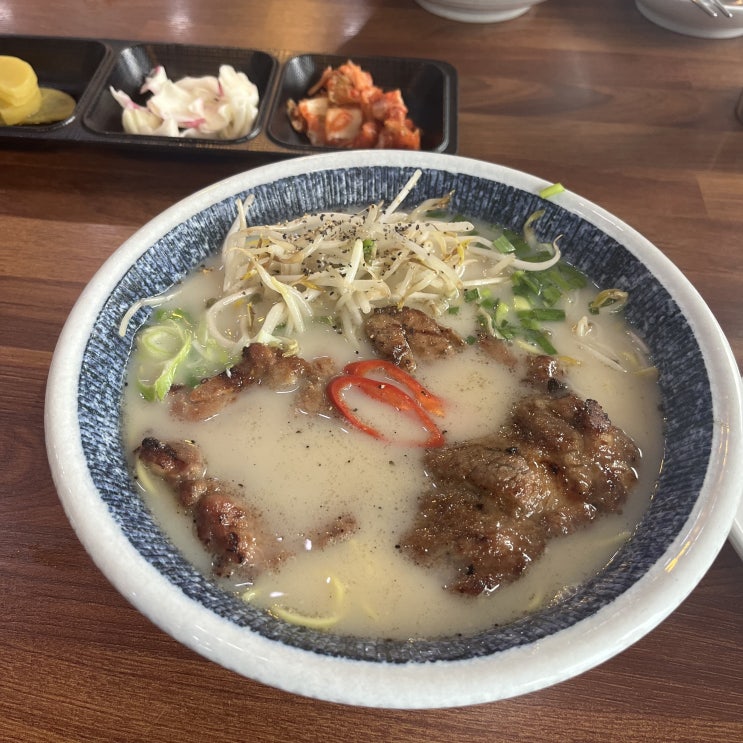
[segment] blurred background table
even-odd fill
[[[95,270],[138,227],[177,200],[210,183],[268,160],[245,155],[185,157],[83,146],[0,142],[0,683],[0,740],[9,741],[438,741],[743,741],[743,564],[728,543],[705,578],[675,613],[635,646],[581,677],[525,697],[463,709],[408,711],[354,709],[291,696],[237,676],[200,658],[155,628],[114,591],[85,554],[63,514],[45,461],[43,407],[46,377],[55,342],[68,311]],[[517,20],[495,25],[463,25],[428,14],[411,0],[241,0],[0,0],[0,33],[160,41],[358,55],[418,56],[448,60],[459,72],[459,153],[517,168],[563,184],[621,217],[649,238],[677,264],[708,302],[731,342],[739,363],[743,362],[743,127],[733,113],[743,86],[743,39],[712,41],[680,36],[648,23],[629,0],[548,0]]]

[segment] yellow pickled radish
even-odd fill
[[[0,55],[0,106],[20,106],[35,98],[38,91],[38,82],[36,74],[30,64],[19,58],[12,56]]]
[[[41,105],[38,110],[25,118],[21,123],[25,125],[34,125],[49,124],[64,120],[68,118],[73,114],[76,103],[74,98],[68,94],[60,90],[42,87],[40,88],[41,98]]]
[[[19,104],[11,105],[0,102],[0,124],[11,125],[22,123],[29,117],[37,113],[41,107],[42,101],[42,97],[40,89],[36,87],[27,100]]]

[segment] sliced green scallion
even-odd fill
[[[593,314],[598,314],[603,308],[613,313],[621,311],[627,303],[628,297],[628,292],[617,289],[607,289],[598,293],[594,299],[589,305],[589,311]]]
[[[500,252],[504,254],[508,254],[516,252],[516,247],[505,233],[498,237],[493,240],[493,246]]]
[[[560,193],[563,193],[565,190],[564,186],[558,182],[546,187],[539,192],[539,196],[544,199],[548,199]]]
[[[144,328],[138,336],[139,359],[140,363],[137,373],[137,384],[142,395],[148,400],[162,400],[172,385],[178,368],[188,355],[191,349],[193,336],[182,315],[174,313],[157,313],[160,317],[158,323]]]
[[[566,314],[563,309],[555,308],[545,308],[538,307],[517,313],[519,317],[540,322],[545,321],[549,322],[562,321],[566,320]]]
[[[373,260],[376,254],[376,241],[372,239],[368,238],[362,241],[363,254],[365,262],[369,262]]]
[[[187,313],[180,309],[165,310],[161,309],[154,312],[149,324],[144,327],[137,336],[137,383],[139,391],[149,401],[159,401],[164,399],[172,385],[176,382],[194,386],[204,378],[219,372],[230,366],[235,360],[226,349],[216,342],[210,335],[205,320],[197,325]]]

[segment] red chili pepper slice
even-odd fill
[[[412,393],[412,397],[417,401],[419,405],[434,415],[443,416],[444,412],[444,404],[443,400],[431,392],[411,375],[393,363],[382,359],[371,359],[349,363],[344,368],[345,373],[364,377],[373,372],[380,371],[390,378],[403,385]]]
[[[360,419],[346,404],[343,394],[348,388],[355,387],[368,396],[389,405],[399,411],[416,417],[423,425],[429,436],[423,441],[410,444],[427,448],[441,447],[445,442],[444,436],[428,413],[409,395],[401,389],[394,385],[354,374],[344,373],[331,379],[327,386],[328,395],[335,406],[351,424],[377,439],[389,441],[382,433]]]

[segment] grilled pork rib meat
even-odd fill
[[[365,319],[364,328],[367,336],[380,356],[389,360],[409,372],[415,371],[417,360],[424,360],[448,356],[464,348],[465,342],[458,334],[449,328],[440,325],[431,317],[419,310],[407,307],[387,307],[376,309]]]
[[[193,389],[174,386],[169,393],[171,412],[181,420],[194,421],[205,420],[215,415],[234,400],[239,393],[252,385],[264,384],[272,389],[283,391],[296,390],[296,403],[297,409],[310,414],[332,414],[333,408],[325,393],[325,386],[328,380],[336,372],[334,363],[329,357],[322,357],[309,361],[300,357],[284,355],[280,349],[259,343],[254,343],[243,349],[241,361],[226,371],[204,380]]]
[[[200,450],[194,442],[183,441],[163,442],[147,436],[135,452],[142,463],[171,487],[181,504],[190,510],[193,515],[198,537],[213,556],[215,574],[227,576],[238,570],[242,576],[253,579],[260,573],[277,569],[282,563],[310,545],[312,549],[323,549],[348,537],[357,530],[358,524],[351,514],[342,514],[317,529],[287,537],[272,532],[259,511],[250,504],[244,495],[228,484],[216,478],[207,476],[207,467]]]
[[[571,533],[603,514],[619,510],[637,479],[635,465],[641,454],[632,440],[611,422],[596,400],[582,400],[565,388],[559,366],[548,356],[529,358],[524,382],[541,390],[517,401],[506,424],[491,435],[425,452],[425,466],[432,478],[432,488],[420,497],[415,521],[399,542],[400,549],[421,566],[442,568],[453,574],[446,584],[451,591],[474,595],[491,591],[518,578],[543,553],[550,538]]]

